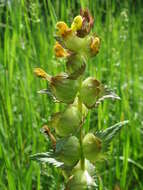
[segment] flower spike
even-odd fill
[[[94,20],[88,10],[89,9],[81,9],[80,14],[75,17],[70,27],[64,21],[57,22],[56,26],[57,32],[55,36],[56,42],[54,46],[54,52],[56,57],[66,57],[64,61],[65,64],[64,71],[53,76],[48,75],[45,71],[39,68],[34,69],[34,73],[40,78],[48,80],[48,84],[47,88],[37,92],[41,94],[46,94],[51,98],[54,103],[64,103],[64,107],[62,106],[60,110],[52,115],[48,121],[48,125],[43,126],[42,130],[48,137],[52,146],[52,151],[38,154],[32,156],[33,159],[51,164],[61,169],[66,183],[64,187],[65,190],[74,190],[97,189],[98,179],[95,172],[96,168],[94,165],[106,158],[110,143],[113,138],[121,129],[122,125],[127,124],[127,121],[118,123],[115,125],[102,131],[96,130],[96,134],[93,127],[90,131],[89,125],[84,127],[85,122],[88,115],[89,110],[96,109],[98,105],[107,99],[120,100],[118,96],[98,80],[94,77],[90,77],[85,78],[86,64],[87,66],[89,58],[96,56],[99,51],[101,40],[95,33],[90,32],[93,26]]]

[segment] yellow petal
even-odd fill
[[[54,49],[56,57],[66,57],[68,54],[64,48],[57,42],[56,43],[54,47]]]
[[[75,17],[71,26],[71,29],[74,31],[80,30],[82,28],[82,24],[83,20],[81,16],[79,15]]]
[[[59,22],[57,22],[56,27],[58,30],[58,35],[63,36],[61,37],[66,37],[67,35],[71,33],[71,29],[69,28],[65,22],[61,21]]]
[[[43,69],[39,68],[35,68],[34,71],[35,75],[41,78],[45,79],[50,80],[51,77],[49,77],[51,76],[47,74]]]

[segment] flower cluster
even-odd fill
[[[74,18],[70,28],[65,22],[61,21],[56,24],[56,42],[54,48],[55,55],[58,59],[62,57],[66,59],[66,71],[55,76],[51,76],[41,69],[37,67],[34,71],[37,76],[46,80],[47,80],[49,88],[39,91],[41,93],[46,93],[52,97],[55,102],[65,103],[65,107],[64,111],[58,112],[52,115],[47,125],[43,127],[44,132],[51,140],[53,147],[53,152],[37,154],[32,156],[32,158],[50,163],[52,163],[61,169],[65,178],[66,185],[65,186],[66,190],[81,190],[89,188],[90,189],[95,188],[96,184],[93,177],[95,174],[95,165],[97,161],[103,158],[104,151],[114,136],[125,122],[121,122],[112,127],[107,130],[94,133],[91,132],[85,133],[84,124],[86,118],[89,110],[96,108],[100,102],[107,98],[115,99],[119,99],[119,97],[109,90],[99,81],[94,77],[84,78],[85,69],[89,58],[96,56],[99,51],[101,40],[96,34],[91,32],[94,21],[88,10],[81,10],[80,14]],[[55,132],[51,134],[51,130]]]

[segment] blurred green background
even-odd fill
[[[62,60],[57,60],[54,55],[53,50],[55,29],[55,25],[58,20],[62,20],[70,24],[74,16],[78,15],[81,8],[88,7],[95,19],[94,30],[101,38],[102,42],[100,52],[94,59],[89,60],[87,68],[86,75],[94,76],[98,79],[101,80],[111,88],[121,97],[121,101],[114,102],[110,101],[106,101],[95,110],[90,113],[85,125],[88,127],[101,129],[106,128],[115,123],[124,120],[130,120],[129,125],[124,128],[119,136],[115,139],[110,148],[109,160],[99,166],[98,175],[100,176],[99,189],[112,190],[143,190],[143,0],[130,1],[118,0],[24,0],[0,0],[0,190],[60,190],[60,187],[62,179],[58,170],[52,167],[38,164],[29,160],[29,155],[35,153],[49,150],[50,144],[40,132],[41,126],[47,122],[50,115],[61,107],[52,103],[46,95],[38,95],[36,91],[46,87],[46,82],[38,79],[33,75],[33,68],[40,67],[44,69],[50,74],[54,74],[58,73],[64,69],[64,64]]]

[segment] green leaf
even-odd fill
[[[51,98],[53,102],[58,103],[59,102],[53,94],[50,89],[41,89],[43,90],[39,90],[38,93],[41,94],[46,94]]]
[[[119,100],[120,100],[120,97],[113,92],[111,90],[110,92],[108,91],[109,92],[105,95],[104,95],[100,98],[98,100],[95,105],[96,108],[101,102],[102,102],[106,99]]]
[[[125,125],[129,123],[129,121],[127,120],[125,121],[124,121],[117,123],[114,125],[102,131],[97,132],[96,135],[104,141],[104,142],[109,143],[110,143],[112,139],[116,136],[117,133],[119,133],[123,125]]]
[[[102,131],[96,132],[96,136],[100,138],[102,141],[102,153],[106,153],[108,151],[110,143],[117,134],[119,133],[122,128],[122,126],[127,124],[130,122],[128,120],[121,122],[117,123],[114,125]]]

